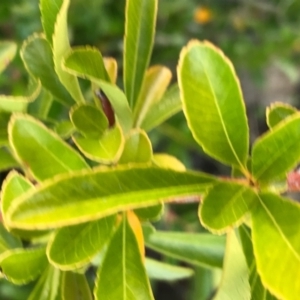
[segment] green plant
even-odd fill
[[[208,42],[191,41],[181,52],[178,68],[179,88],[176,84],[168,88],[172,73],[164,66],[148,67],[153,43],[157,4],[157,0],[127,0],[124,46],[124,92],[116,86],[117,63],[113,58],[103,58],[97,49],[90,47],[70,48],[67,32],[67,15],[69,0],[41,0],[40,4],[44,34],[35,34],[25,41],[20,51],[23,62],[31,77],[27,97],[0,96],[1,139],[0,170],[16,168],[9,173],[2,186],[1,201],[2,215],[0,249],[0,266],[4,277],[15,284],[24,284],[39,278],[28,299],[77,299],[93,299],[85,273],[91,265],[98,270],[93,290],[95,299],[153,299],[149,278],[173,280],[192,276],[192,270],[155,261],[145,257],[144,246],[190,264],[212,268],[223,268],[222,280],[213,299],[297,299],[299,292],[298,278],[300,267],[298,234],[300,207],[298,203],[281,195],[290,190],[298,190],[298,172],[290,172],[300,160],[300,116],[296,109],[277,102],[267,109],[267,120],[270,130],[255,142],[249,155],[249,130],[240,87],[233,66],[223,53]],[[182,105],[190,129],[195,139],[207,154],[232,168],[232,178],[218,178],[201,172],[187,171],[179,161],[167,154],[154,154],[147,132],[182,109]],[[161,218],[164,203],[181,203],[200,202],[198,214],[202,225],[215,234],[166,232],[156,231],[150,222]],[[14,43],[3,41],[0,45],[0,65],[1,71],[14,56],[17,50]]]

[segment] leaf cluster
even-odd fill
[[[225,299],[227,294],[233,299],[262,299],[274,297],[281,299],[296,299],[300,292],[298,283],[300,246],[298,236],[300,205],[282,195],[292,187],[296,191],[300,182],[296,172],[291,173],[300,160],[300,116],[295,108],[278,103],[269,107],[266,114],[269,131],[255,141],[250,152],[248,123],[240,85],[231,62],[223,53],[209,42],[191,41],[181,52],[177,69],[178,83],[171,86],[171,71],[163,65],[149,66],[154,37],[158,0],[128,0],[126,4],[123,68],[124,91],[116,85],[118,69],[116,60],[110,57],[103,57],[98,49],[88,46],[71,48],[68,36],[67,19],[69,0],[40,0],[40,7],[44,32],[30,36],[22,45],[20,53],[30,79],[27,96],[0,96],[0,166],[1,170],[13,169],[4,181],[1,192],[0,263],[2,276],[15,284],[24,284],[39,278],[29,299],[73,299],[80,294],[83,299],[93,299],[85,274],[90,266],[95,266],[97,273],[93,293],[95,299],[154,299],[149,278],[173,280],[189,277],[193,274],[192,269],[161,263],[145,256],[145,246],[158,252],[193,265],[209,268],[223,268],[222,279],[214,299]],[[228,178],[217,178],[208,174],[186,170],[183,164],[168,154],[155,154],[147,133],[182,109],[195,140],[209,156],[232,168],[232,176]],[[211,233],[181,233],[156,231],[150,222],[161,218],[165,203],[199,202],[199,220]],[[0,67],[2,71],[18,50],[13,42],[1,42],[0,47]],[[83,82],[88,84],[88,90],[82,88]]]

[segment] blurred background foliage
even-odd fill
[[[248,111],[252,140],[265,129],[265,106],[274,101],[284,101],[299,106],[300,100],[299,76],[300,64],[300,0],[159,0],[156,40],[151,63],[167,65],[172,71],[174,81],[176,81],[176,66],[181,48],[192,38],[209,40],[221,48],[232,61],[240,79]],[[103,55],[115,57],[119,64],[119,84],[122,85],[122,46],[124,27],[124,16],[125,0],[71,0],[69,15],[69,31],[72,45],[92,45],[98,47]],[[199,169],[216,174],[227,174],[229,170],[203,155],[200,148],[193,140],[189,132],[182,114],[178,114],[166,123],[151,132],[150,137],[154,145],[155,151],[164,152],[174,155],[184,162],[188,167]],[[41,31],[41,27],[38,0],[0,0],[0,40],[16,40],[19,45],[32,33]],[[214,272],[198,268],[193,280],[168,284],[154,283],[157,299],[195,299],[200,300],[209,299],[216,277]],[[163,229],[192,231],[200,230],[195,205],[182,206],[169,206],[159,226]],[[25,91],[28,77],[23,68],[20,58],[16,57],[12,64],[0,77],[0,93],[21,94]],[[25,299],[30,287],[14,287],[6,282],[0,281],[0,299]]]

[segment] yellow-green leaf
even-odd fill
[[[181,52],[178,68],[178,77],[181,96],[183,103],[183,109],[188,122],[188,125],[195,139],[208,154],[226,164],[239,167],[247,175],[248,173],[246,164],[248,155],[249,135],[245,107],[239,82],[231,62],[220,50],[208,42],[191,41]]]

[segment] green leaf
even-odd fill
[[[4,223],[0,223],[0,255],[7,250],[18,248],[22,247],[22,243],[20,239],[14,236],[7,231],[3,224]]]
[[[68,37],[67,14],[70,0],[63,0],[62,4],[56,18],[56,22],[54,26],[53,43],[53,58],[56,72],[61,82],[72,96],[75,101],[79,103],[85,102],[83,95],[82,95],[78,81],[76,77],[66,72],[63,68],[63,59],[66,53],[70,51],[70,46]]]
[[[8,144],[8,136],[7,129],[10,118],[10,113],[4,112],[0,112],[0,146],[7,146]]]
[[[111,169],[105,168],[100,168],[87,171],[76,172],[57,177],[40,186],[34,191],[25,195],[21,196],[17,202],[13,201],[13,206],[8,214],[9,226],[21,228],[33,229],[56,228],[72,224],[76,224],[98,219],[118,212],[124,210],[128,210],[158,204],[162,202],[202,194],[210,185],[214,183],[215,179],[202,173],[194,172],[180,172],[143,166],[138,167],[132,166],[125,166]]]
[[[96,107],[88,104],[78,105],[72,108],[70,113],[70,117],[74,125],[78,131],[82,134],[87,137],[94,138],[100,138],[108,127],[108,121],[103,111]]]
[[[27,179],[20,174],[15,171],[11,171],[8,175],[3,183],[2,187],[1,196],[1,211],[5,226],[7,226],[6,221],[6,217],[7,211],[13,202],[17,197],[22,195],[29,190],[34,188],[34,185]],[[47,232],[43,231],[30,231],[14,229],[9,228],[10,232],[11,232],[15,235],[20,237],[25,240],[29,240],[29,239],[43,235]]]
[[[181,111],[182,107],[180,96],[180,92],[177,84],[173,84],[163,96],[161,100],[157,103],[149,108],[149,110],[147,113],[140,126],[143,130],[149,131],[156,127],[180,111]]]
[[[246,164],[248,153],[249,135],[245,109],[245,105],[243,101],[241,89],[233,67],[228,58],[218,49],[208,42],[191,41],[181,52],[178,69],[179,86],[181,91],[181,96],[183,103],[183,109],[188,122],[188,125],[195,139],[203,148],[208,154],[224,163],[241,168],[247,176],[248,173]]]
[[[153,206],[149,206],[147,207],[134,210],[134,212],[138,217],[140,219],[144,221],[150,221],[148,220],[155,221],[159,220],[163,213],[164,209],[164,205],[162,203]]]
[[[54,102],[54,99],[52,94],[45,89],[43,88],[40,93],[38,97],[36,98],[34,102],[29,103],[28,107],[27,108],[27,113],[33,116],[35,116],[41,119],[47,119],[50,111]]]
[[[172,75],[171,71],[167,68],[163,66],[153,66],[147,70],[137,102],[134,109],[134,127],[140,127],[148,112],[151,107],[155,105],[160,101],[166,90],[171,80]]]
[[[56,134],[45,127],[42,123],[27,115],[18,114],[13,116],[9,125],[9,136],[10,144],[18,158],[22,163],[29,167],[34,177],[39,180],[44,180],[58,174],[89,168],[87,164],[80,155],[65,142]]]
[[[286,103],[276,102],[269,105],[271,106],[267,108],[266,113],[266,118],[268,126],[271,129],[283,120],[297,112],[296,108]]]
[[[62,276],[62,298],[66,300],[92,300],[93,298],[86,278],[84,274],[82,274],[71,272],[64,272]]]
[[[10,62],[15,57],[17,50],[17,44],[13,42],[9,41],[1,41],[0,44],[0,73],[5,69]]]
[[[117,116],[119,122],[125,132],[129,131],[132,127],[133,120],[132,113],[125,95],[116,85],[110,83],[95,77],[91,74],[85,73],[88,71],[83,63],[84,62],[79,61],[73,62],[72,53],[71,51],[70,56],[65,58],[64,67],[69,73],[80,77],[89,79],[90,81],[101,89],[107,97],[112,106],[114,111]]]
[[[99,139],[81,137],[77,137],[73,136],[73,140],[76,145],[83,154],[88,158],[95,161],[105,164],[113,164],[117,162],[121,155],[123,150],[124,144],[124,137],[121,129],[118,125],[110,129],[105,131],[101,138]]]
[[[41,82],[42,86],[54,96],[56,100],[67,106],[71,106],[74,102],[70,95],[66,89],[61,83],[55,71],[54,66],[51,46],[47,40],[44,37],[34,34],[25,41],[22,46],[20,54],[26,68],[31,75],[35,78]]]
[[[111,83],[115,84],[117,79],[117,75],[118,69],[117,62],[114,58],[108,57],[104,57],[104,62],[105,68],[107,71]]]
[[[174,170],[181,171],[185,171],[186,169],[183,163],[180,161],[175,157],[167,154],[162,153],[160,154],[154,154],[152,160],[154,164],[155,165],[161,168],[173,169]]]
[[[157,11],[157,0],[128,0],[126,3],[126,7],[124,49],[124,54],[123,58],[124,64],[124,85],[126,94],[130,107],[134,108],[139,96],[145,73],[149,63],[154,40],[155,27]]]
[[[252,153],[252,172],[255,179],[260,182],[268,182],[283,176],[297,164],[300,160],[300,133],[299,129],[300,123],[300,115],[296,114],[281,122],[270,131],[261,137],[254,143]]]
[[[87,47],[76,47],[78,48],[73,48],[65,58],[64,64],[71,70],[75,70],[86,76],[92,77],[98,79],[106,81],[110,81],[109,77],[104,64],[103,58],[100,52],[97,48]]]
[[[158,231],[145,236],[145,243],[147,247],[164,254],[194,265],[208,267],[222,267],[224,253],[225,243],[224,237],[216,236],[209,234],[184,233],[178,232],[160,232]]]
[[[69,121],[65,120],[65,121],[58,122],[54,128],[56,133],[64,139],[67,139],[71,137],[75,130],[73,123]]]
[[[40,4],[41,18],[42,23],[46,38],[52,47],[52,39],[54,32],[54,27],[56,20],[57,14],[58,14],[63,2],[63,0],[54,0],[50,1],[46,0],[40,0]]]
[[[249,281],[251,288],[251,295],[253,300],[264,300],[268,299],[269,300],[273,299],[276,300],[276,298],[271,295],[262,284],[259,274],[257,273],[256,262],[254,256],[250,229],[248,228],[244,225],[243,225],[239,227],[239,234],[245,257],[247,261],[249,272]]]
[[[33,81],[30,81],[28,86],[28,90],[24,96],[14,96],[0,95],[0,111],[13,112],[24,112],[27,108],[28,104],[33,101],[37,98],[40,92],[41,86],[40,82],[32,80]]]
[[[43,272],[42,276],[39,279],[29,297],[28,300],[57,300],[60,298],[57,298],[59,291],[60,270],[56,269],[50,265],[48,265],[47,269]]]
[[[0,263],[1,271],[7,279],[15,284],[24,284],[29,282],[33,280],[46,268],[47,264],[47,258],[45,252],[45,248],[41,248],[27,249],[18,249],[8,250],[0,255]]]
[[[4,181],[2,186],[1,195],[1,208],[2,216],[4,219],[5,222],[6,220],[6,214],[14,199],[21,195],[27,191],[34,187],[32,183],[20,174],[13,170],[8,175]]]
[[[300,277],[300,238],[298,229],[300,225],[300,208],[299,204],[290,200],[271,193],[263,193],[259,195],[259,202],[252,214],[252,234],[254,253],[256,259],[257,269],[263,283],[266,287],[280,299],[297,299],[300,292],[300,287],[298,280],[294,280]]]
[[[126,138],[124,149],[119,161],[119,163],[131,163],[129,162],[138,163],[143,163],[150,162],[152,158],[152,146],[150,141],[146,133],[143,131],[139,129],[135,129],[135,130],[130,131]]]
[[[175,266],[165,263],[157,261],[152,259],[146,258],[145,262],[145,266],[147,273],[150,279],[158,280],[173,281],[184,279],[191,277],[194,273],[192,269],[187,268],[183,267]]]
[[[150,284],[148,280],[144,266],[143,258],[141,255],[136,237],[126,218],[123,219],[111,240],[101,266],[98,271],[94,295],[97,300],[115,299],[122,300],[141,300],[154,299],[151,290]]]
[[[89,263],[96,254],[100,251],[107,242],[111,235],[114,229],[114,225],[116,220],[115,215],[98,220],[73,226],[64,227],[55,232],[51,239],[49,241],[47,248],[47,255],[50,263],[62,270],[71,270],[80,268]]]
[[[19,164],[11,154],[8,150],[9,149],[4,148],[0,148],[0,170],[1,172],[7,170],[14,168],[20,167],[19,166]]]
[[[208,192],[203,199],[203,203],[200,205],[199,212],[199,216],[202,224],[213,232],[218,234],[226,232],[234,226],[241,224],[244,216],[251,208],[257,200],[257,196],[253,190],[246,185],[229,182],[220,182],[213,186]]]
[[[251,300],[250,286],[248,280],[248,269],[246,260],[240,244],[233,230],[227,234],[226,250],[224,259],[223,272],[221,281],[221,285],[220,285],[216,295],[213,299],[216,300],[241,300],[239,299],[247,300]]]

